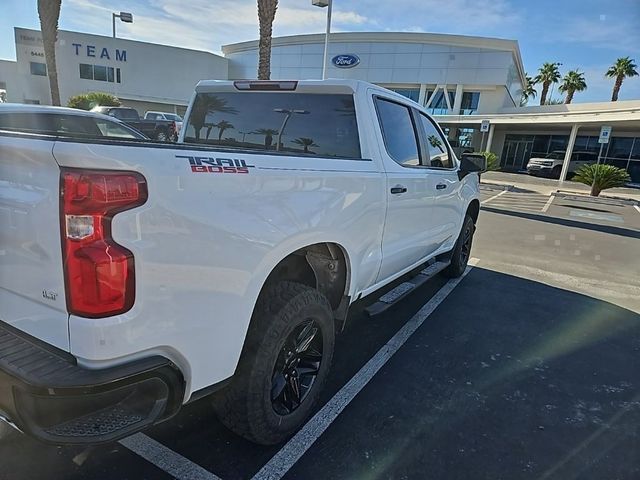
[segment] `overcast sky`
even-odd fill
[[[640,63],[640,0],[334,0],[333,30],[338,31],[396,31],[429,32],[486,36],[518,40],[527,72],[532,75],[543,61],[558,61],[563,63],[562,72],[577,68],[585,72],[588,90],[575,95],[574,102],[610,100],[612,80],[604,77],[604,71],[620,56],[630,56]],[[118,23],[118,35],[124,38],[205,50],[219,53],[221,45],[255,39],[258,34],[256,2],[252,0],[63,0],[59,28],[95,34],[111,35],[111,11],[131,11],[134,15],[134,24]],[[311,0],[281,0],[274,24],[274,36],[323,32],[326,10],[311,6]],[[2,0],[0,20],[0,59],[15,59],[15,49],[13,27],[39,28],[36,0]],[[640,77],[625,80],[619,99],[640,99]]]

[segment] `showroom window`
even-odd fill
[[[419,98],[420,90],[419,88],[387,88],[390,90],[412,100],[416,102],[418,102]]]
[[[410,167],[420,166],[420,158],[418,152],[418,146],[416,138],[416,134],[411,116],[410,109],[406,106],[380,98],[376,98],[376,104],[378,115],[386,149],[389,155],[394,161],[403,166]]]
[[[46,65],[45,63],[35,62],[30,62],[30,72],[32,75],[45,76],[47,75],[47,70]]]
[[[433,99],[429,105],[427,109],[428,113],[435,115],[443,115],[447,114],[449,109],[447,105],[445,96],[443,90],[438,90],[435,94],[434,91],[427,91],[427,103],[433,95]],[[450,104],[453,108],[455,96],[454,92],[449,91],[448,94]]]
[[[462,97],[460,110],[459,114],[464,115],[470,115],[475,113],[478,109],[480,93],[478,92],[463,92]]]

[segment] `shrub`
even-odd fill
[[[494,171],[499,169],[500,168],[500,164],[497,156],[495,153],[487,151],[483,151],[482,154],[485,157],[487,165],[487,171]]]
[[[120,100],[112,94],[100,92],[89,92],[89,93],[77,95],[69,98],[68,107],[85,110],[89,110],[96,106],[120,106],[121,104]]]
[[[590,192],[592,196],[598,196],[600,192],[606,189],[623,186],[630,181],[630,177],[626,170],[607,164],[592,164],[585,165],[578,169],[572,180],[588,185],[592,187]]]

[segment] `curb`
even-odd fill
[[[550,195],[566,197],[577,197],[581,201],[586,201],[594,203],[605,203],[615,205],[621,205],[640,206],[640,201],[623,197],[609,196],[605,196],[593,197],[586,193],[573,192],[569,191],[557,190]]]
[[[485,182],[481,181],[480,183],[480,187],[488,187],[488,189],[495,190],[507,190],[509,191],[514,189],[514,185],[508,184],[504,184]]]

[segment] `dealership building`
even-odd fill
[[[523,170],[530,156],[543,156],[556,150],[566,154],[599,153],[598,134],[602,125],[612,126],[611,142],[603,147],[603,161],[628,169],[635,183],[640,183],[640,101],[626,101],[526,107],[519,107],[525,74],[517,40],[425,33],[352,32],[330,34],[327,77],[365,80],[391,89],[421,104],[439,121],[456,150],[490,150],[498,155],[504,169]],[[195,86],[200,79],[237,79],[256,78],[259,42],[253,41],[222,46],[223,56],[207,52],[60,30],[56,50],[60,90],[63,103],[72,95],[92,91],[105,91],[117,95],[125,105],[135,107],[142,115],[147,109],[183,113]],[[15,28],[16,61],[0,60],[0,90],[5,89],[8,102],[50,104],[47,75],[40,31]],[[271,79],[316,79],[322,76],[324,34],[311,34],[274,38],[272,44]],[[488,131],[480,132],[483,119],[489,121]]]

